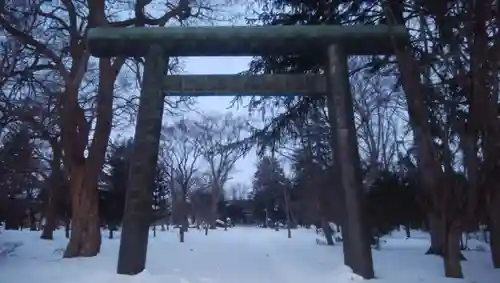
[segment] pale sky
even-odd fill
[[[235,74],[248,69],[252,57],[185,57],[181,59],[183,68],[182,74]],[[228,21],[220,20],[213,23],[197,22],[192,25],[245,25],[244,15],[249,16],[254,15],[250,11],[259,9],[246,1],[233,0],[229,1],[225,0],[210,0],[212,5],[222,5],[215,8],[223,19],[227,17]],[[223,114],[230,111],[237,115],[248,115],[247,109],[228,109],[232,97],[217,97],[199,97],[197,105],[195,106],[196,110],[202,113],[218,112]],[[231,175],[232,178],[226,188],[230,187],[232,183],[243,183],[251,186],[256,160],[255,151],[252,151],[244,158],[238,161],[233,173]],[[164,10],[164,2],[154,2],[147,7],[149,13],[154,14]],[[164,123],[169,118],[164,116]],[[192,113],[193,117],[198,114]]]
[[[183,74],[235,74],[248,69],[251,57],[186,57],[184,60],[184,70]],[[196,106],[196,109],[201,112],[216,112],[225,113],[230,111],[238,115],[247,115],[247,110],[242,108],[238,109],[228,109],[228,108],[233,97],[200,97]],[[255,170],[256,157],[253,151],[243,159],[239,160],[232,175],[233,179],[229,183],[242,183],[251,185],[253,174]]]

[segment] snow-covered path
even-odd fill
[[[146,271],[137,276],[120,276],[115,274],[118,253],[119,239],[109,240],[103,239],[102,252],[95,258],[61,259],[62,251],[66,243],[62,233],[57,233],[55,241],[40,241],[38,232],[18,231],[3,231],[0,235],[0,245],[7,243],[23,243],[11,255],[0,259],[0,283],[7,283],[145,283],[304,283],[327,282],[342,283],[363,281],[342,264],[343,258],[341,245],[332,247],[316,245],[315,234],[312,230],[294,230],[292,239],[287,239],[285,231],[274,231],[265,228],[233,228],[226,232],[221,230],[211,231],[207,237],[200,231],[192,229],[187,234],[185,243],[178,243],[177,234],[173,231],[158,232],[156,238],[150,237],[147,267]],[[463,264],[466,279],[462,281],[444,279],[442,273],[442,261],[436,257],[423,255],[429,242],[425,234],[417,233],[417,237],[407,240],[398,235],[388,238],[381,251],[374,251],[374,261],[378,283],[445,283],[450,282],[487,283],[500,282],[500,271],[492,270],[488,252],[466,252],[468,261]]]
[[[185,244],[167,245],[171,238],[162,238],[152,239],[152,247],[155,241],[162,241],[167,250],[152,248],[148,253],[147,271],[152,275],[174,275],[183,278],[182,282],[198,282],[202,283],[217,282],[232,282],[245,283],[268,282],[280,283],[301,282],[306,278],[310,280],[318,276],[324,278],[326,270],[334,271],[332,267],[343,267],[340,260],[341,253],[334,253],[339,256],[328,256],[328,248],[316,245],[310,231],[299,231],[300,235],[291,239],[286,239],[286,233],[263,229],[247,228],[238,228],[227,231],[211,231],[208,237],[194,230],[189,233]],[[319,252],[323,256],[316,256]],[[165,260],[158,261],[161,257]],[[329,264],[330,268],[324,269]]]

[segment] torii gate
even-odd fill
[[[328,111],[332,128],[332,142],[335,146],[334,153],[346,207],[344,250],[345,263],[356,273],[366,278],[374,277],[370,245],[367,235],[362,204],[362,185],[347,62],[348,55],[363,55],[392,54],[409,36],[404,26],[366,25],[343,26],[318,25],[314,26],[262,26],[170,27],[95,28],[90,30],[87,37],[88,48],[93,56],[101,57],[129,56],[146,58],[132,155],[118,263],[118,274],[138,274],[145,268],[152,197],[149,190],[153,183],[157,161],[165,94],[198,96],[215,95],[308,95],[312,93],[324,93],[327,97]],[[325,55],[325,75],[259,75],[255,76],[233,75],[210,75],[164,76],[169,56],[242,56],[297,55],[312,52]]]

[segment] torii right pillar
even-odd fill
[[[369,233],[365,213],[362,180],[360,169],[360,160],[354,118],[353,99],[350,88],[348,65],[348,55],[341,45],[330,45],[327,50],[328,65],[325,72],[328,83],[327,103],[328,109],[328,114],[331,126],[331,142],[333,149],[335,168],[334,174],[338,180],[334,180],[341,185],[340,191],[344,199],[344,211],[342,227],[344,255],[344,263],[352,268],[354,273],[369,279],[374,277],[374,272]]]

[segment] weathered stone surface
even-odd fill
[[[135,132],[133,150],[130,165],[130,169],[120,246],[117,273],[131,275],[141,273],[145,267],[149,229],[151,221],[152,191],[157,163],[162,121],[164,101],[162,87],[167,58],[162,57],[163,53],[160,46],[152,46],[146,59]]]
[[[166,76],[164,80],[164,90],[167,95],[182,96],[226,96],[245,95],[249,96],[256,95],[266,96],[289,95],[302,95],[323,94],[327,91],[325,75],[306,75],[302,74],[294,75],[277,74],[275,75],[257,75],[253,76],[249,75],[172,75]]]
[[[334,146],[335,169],[340,171],[339,178],[345,200],[346,213],[343,230],[345,229],[344,246],[345,264],[351,267],[355,273],[369,279],[374,277],[373,263],[370,244],[367,229],[363,200],[362,179],[355,124],[352,97],[350,89],[347,60],[347,55],[341,46],[330,46],[328,50],[328,69],[327,73],[330,90],[327,97],[328,112],[332,126],[332,135],[335,140],[331,142]]]
[[[333,25],[309,25],[307,26],[214,26],[192,27],[140,27],[118,28],[98,28],[90,29],[87,36],[87,44],[92,55],[97,57],[130,56],[144,56],[147,52],[150,45],[155,44],[160,45],[168,56],[243,56],[312,54],[316,52],[325,53],[328,46],[332,44],[342,44],[344,49],[351,55],[368,55],[393,53],[394,45],[404,42],[408,36],[405,26],[369,25],[337,26]]]

